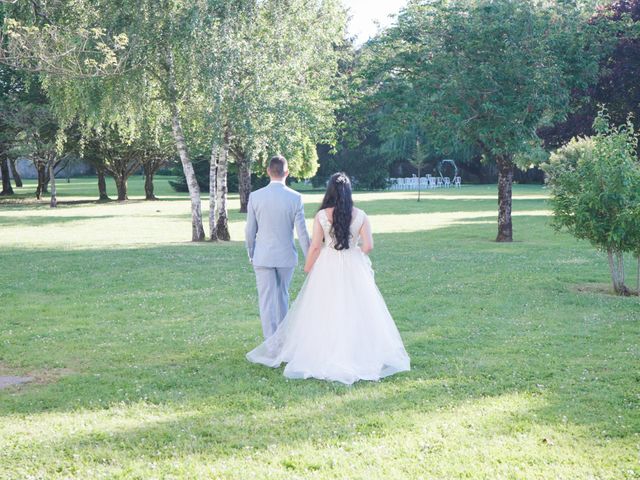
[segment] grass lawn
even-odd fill
[[[0,200],[0,375],[31,375],[36,381],[0,391],[0,479],[54,478],[387,479],[640,479],[640,300],[599,293],[598,286],[609,283],[606,258],[586,244],[551,230],[544,190],[538,186],[515,186],[514,244],[495,244],[497,197],[495,185],[427,192],[419,204],[411,192],[356,193],[356,203],[370,214],[377,246],[372,255],[377,281],[398,326],[412,360],[412,371],[374,383],[359,383],[351,387],[314,380],[286,380],[279,371],[247,363],[243,355],[259,343],[261,334],[254,279],[242,242],[243,220],[236,195],[230,198],[232,243],[190,243],[189,202],[159,178],[156,183],[161,202],[143,202],[141,179],[130,180],[131,202],[98,204],[85,201],[96,197],[95,179],[85,178],[59,183],[59,209],[30,201],[32,182],[19,200]],[[310,220],[322,196],[306,192],[307,215]],[[300,269],[295,276],[292,295],[296,295],[304,276]]]

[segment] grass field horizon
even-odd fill
[[[514,186],[514,243],[496,244],[497,186],[481,185],[423,192],[423,201],[416,202],[416,192],[356,192],[353,200],[371,217],[376,245],[372,259],[378,285],[397,324],[412,361],[412,371],[374,383],[361,382],[351,387],[313,380],[287,381],[280,370],[249,364],[243,355],[261,340],[254,277],[243,246],[244,215],[238,212],[238,195],[230,195],[231,243],[190,243],[190,211],[186,195],[174,192],[162,176],[155,181],[159,201],[141,201],[143,183],[138,176],[130,180],[130,202],[96,203],[95,178],[59,180],[59,208],[32,202],[32,183],[21,189],[17,199],[0,199],[0,261],[3,271],[0,293],[0,375],[32,375],[35,382],[0,391],[0,479],[46,478],[395,479],[640,479],[640,300],[600,293],[609,282],[606,258],[586,243],[552,230],[546,192],[539,184]],[[303,193],[309,223],[320,203],[321,191]],[[294,298],[305,276],[297,269],[291,292]]]

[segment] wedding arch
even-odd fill
[[[458,175],[458,168],[454,160],[452,159],[444,159],[440,161],[439,161],[436,167],[438,173],[441,178],[444,178],[442,171],[444,170],[442,169],[448,165],[452,166],[454,170],[453,178],[457,177]]]

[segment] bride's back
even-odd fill
[[[318,212],[318,219],[323,229],[324,234],[325,244],[328,247],[335,248],[337,242],[334,234],[332,230],[333,211],[334,207],[329,207]],[[350,228],[349,249],[354,249],[357,245],[360,235],[360,231],[363,225],[366,216],[363,210],[353,207]]]

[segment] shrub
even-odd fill
[[[548,163],[543,167],[547,175],[547,182],[552,195],[551,203],[554,214],[553,224],[556,229],[565,229],[579,239],[586,239],[597,248],[607,252],[613,287],[617,294],[626,295],[630,293],[625,284],[623,254],[627,252],[640,253],[640,164],[636,155],[637,137],[631,121],[619,126],[611,126],[606,111],[601,111],[594,123],[595,136],[588,138],[575,138],[552,154]]]

